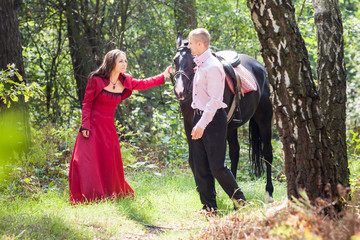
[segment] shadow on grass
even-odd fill
[[[170,222],[175,221],[178,216],[177,213],[183,209],[185,213],[187,209],[183,202],[179,202],[179,198],[175,197],[189,192],[189,197],[194,187],[194,185],[192,177],[174,174],[170,172],[162,172],[162,176],[154,176],[152,173],[146,172],[142,174],[138,174],[138,177],[131,183],[130,183],[135,191],[135,200],[129,199],[128,198],[116,200],[115,203],[121,214],[125,215],[131,220],[142,226],[150,233],[159,234],[167,232],[172,230],[171,226],[164,227],[164,224],[167,225],[166,220],[159,225],[159,218],[161,218],[160,214],[169,213]],[[180,216],[183,214],[181,211]]]
[[[15,213],[0,213],[1,218],[0,219],[0,233],[3,239],[69,239],[84,239],[83,234],[73,228],[67,224],[63,222],[63,220],[55,216],[36,216],[30,215],[26,216],[19,211]]]

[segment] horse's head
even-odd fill
[[[194,70],[195,64],[193,60],[193,56],[190,50],[187,46],[189,41],[183,41],[181,35],[182,34],[178,34],[176,41],[177,47],[177,52],[173,59],[173,63],[175,66],[175,73],[173,77],[174,92],[176,96],[179,101],[189,101],[192,97],[192,85],[194,74]]]

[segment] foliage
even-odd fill
[[[68,40],[66,37],[66,27],[62,12],[61,7],[56,5],[61,3],[57,1],[29,0],[23,3],[19,17],[21,35],[22,35],[23,54],[25,70],[28,82],[38,84],[44,94],[35,98],[30,101],[29,108],[31,109],[32,119],[35,124],[39,125],[49,121],[57,125],[71,125],[74,120],[80,117],[79,111],[80,105],[77,100],[76,93],[76,86],[68,46]]]
[[[68,168],[74,141],[74,129],[58,129],[54,128],[49,125],[39,129],[32,129],[33,136],[32,141],[32,145],[29,151],[25,153],[20,152],[16,152],[9,157],[10,161],[8,161],[4,167],[7,171],[8,175],[5,177],[4,181],[0,182],[1,189],[4,190],[8,188],[12,188],[13,194],[17,194],[21,196],[31,196],[39,191],[46,191],[52,188],[65,187],[67,183]]]
[[[315,26],[314,17],[314,12],[312,4],[312,1],[306,0],[302,1],[295,1],[295,6],[298,26],[306,45],[311,66],[312,76],[316,84],[317,76],[316,72],[317,52],[317,43]]]
[[[203,27],[208,29],[211,35],[211,43],[213,50],[217,51],[224,50],[234,50],[240,53],[247,54],[257,59],[259,55],[260,46],[257,40],[257,36],[254,28],[248,27],[253,25],[251,19],[250,12],[246,6],[246,1],[242,0],[238,1],[205,1],[201,0],[197,1],[198,17],[199,27]]]
[[[347,124],[348,128],[359,132],[358,126],[359,126],[360,111],[359,113],[360,105],[360,95],[358,94],[360,87],[360,43],[359,39],[360,31],[360,18],[357,18],[354,16],[346,14],[344,18],[344,28],[345,50],[346,61],[347,75]]]
[[[349,165],[350,173],[350,182],[353,192],[356,188],[360,188],[360,137],[358,132],[354,132],[350,130],[350,133],[347,138],[348,150]]]
[[[17,103],[20,95],[24,97],[24,102],[28,102],[30,98],[40,94],[41,92],[37,84],[33,83],[29,86],[27,86],[25,81],[23,81],[23,77],[19,74],[17,69],[16,69],[14,64],[9,64],[5,70],[0,70],[0,99],[9,109],[12,101]],[[0,109],[1,112],[1,106]]]

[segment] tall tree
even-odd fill
[[[332,145],[332,150],[336,164],[339,183],[345,186],[349,186],[349,173],[347,157],[346,130],[345,118],[346,116],[346,71],[344,57],[344,44],[342,20],[340,11],[337,0],[313,0],[315,19],[315,24],[317,32],[318,53],[317,68],[317,77],[319,85],[320,100],[322,109],[327,122],[327,127]]]
[[[276,1],[248,0],[248,6],[252,15],[252,19],[262,47],[262,55],[272,88],[273,94],[273,101],[278,132],[283,145],[285,161],[285,172],[287,180],[287,187],[288,197],[301,197],[301,189],[305,190],[310,200],[314,202],[318,197],[333,200],[337,194],[337,186],[338,182],[334,157],[332,153],[332,143],[329,136],[326,123],[322,111],[320,98],[311,74],[311,68],[306,47],[295,20],[295,10],[291,0]]]
[[[89,73],[95,70],[98,65],[95,60],[101,61],[101,53],[99,57],[100,38],[99,40],[100,34],[97,27],[101,27],[104,20],[99,19],[99,15],[102,11],[98,3],[94,6],[88,6],[91,4],[87,1],[80,1],[66,0],[65,8],[66,8],[70,53],[72,60],[75,78],[77,85],[77,92],[80,105],[84,97],[86,87]],[[91,18],[92,13],[97,13],[96,15]]]
[[[186,30],[190,30],[195,28],[197,27],[196,6],[196,0],[176,0],[174,1],[174,5],[175,21],[176,31],[182,33]]]
[[[89,73],[97,68],[101,63],[104,55],[107,51],[116,47],[120,48],[123,46],[125,26],[128,17],[130,13],[130,0],[122,0],[110,2],[104,1],[89,1],[83,0],[77,1],[71,0],[67,0],[65,5],[67,18],[69,43],[75,77],[77,85],[77,91],[80,104],[83,99],[88,78]]]
[[[0,3],[0,69],[3,70],[7,69],[7,64],[15,64],[15,66],[18,70],[19,74],[25,79],[25,75],[22,54],[22,49],[20,41],[19,26],[17,14],[19,6],[19,1],[15,0],[2,0]],[[22,136],[22,140],[21,145],[27,148],[30,144],[30,130],[28,109],[23,97],[19,95],[19,101],[11,106],[10,110],[0,105],[0,124],[9,124],[16,125],[14,134],[18,134]],[[17,118],[16,120],[7,118],[9,112],[14,112],[15,110]],[[18,82],[19,80],[15,75],[12,80]]]

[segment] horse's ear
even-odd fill
[[[178,49],[181,45],[182,43],[182,37],[180,32],[178,32],[178,34],[176,38],[176,43]]]

